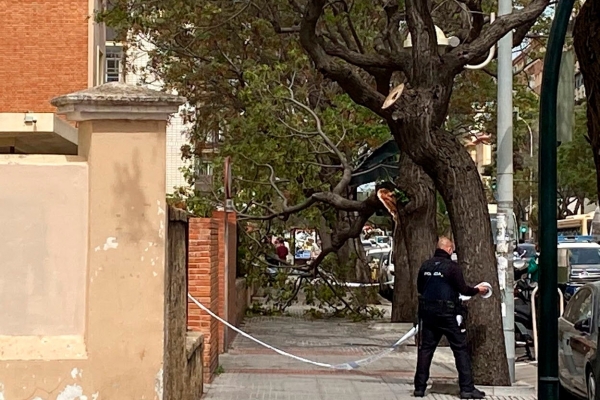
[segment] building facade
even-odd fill
[[[77,154],[77,132],[73,125],[54,115],[54,108],[49,101],[59,95],[81,90],[104,83],[105,47],[105,25],[94,22],[94,14],[102,9],[102,0],[59,0],[53,1],[26,0],[5,2],[0,9],[0,60],[0,133],[0,153]]]
[[[144,42],[145,49],[131,49],[124,50],[123,44],[115,40],[116,35],[109,27],[106,37],[106,82],[124,82],[129,84],[140,85],[160,91],[163,85],[156,79],[147,79],[144,69],[150,62],[148,52],[152,49],[150,44]],[[188,186],[182,170],[190,165],[182,159],[181,147],[189,143],[186,136],[187,127],[180,114],[172,114],[167,127],[167,139],[166,160],[167,164],[166,187],[168,193],[172,193],[177,187]]]

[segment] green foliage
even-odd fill
[[[109,0],[110,10],[99,17],[118,30],[132,48],[148,49],[150,63],[140,71],[147,81],[158,77],[165,86],[188,98],[189,108],[182,114],[191,127],[187,133],[191,144],[183,148],[182,156],[197,163],[210,162],[215,168],[215,182],[222,182],[222,158],[229,155],[233,161],[233,191],[236,209],[247,215],[258,217],[271,214],[301,202],[315,192],[331,190],[341,177],[340,159],[326,138],[354,165],[359,156],[390,137],[386,123],[369,110],[356,105],[336,84],[323,79],[300,46],[297,35],[274,33],[288,28],[292,33],[302,20],[294,1],[280,0],[233,1],[217,0]],[[473,129],[495,134],[495,82],[492,76],[495,68],[492,63],[488,72],[470,71],[460,74],[456,80],[446,129],[463,138],[469,136]],[[294,226],[324,226],[332,231],[340,214],[329,207],[319,206],[296,213],[291,217],[253,223],[241,227],[240,263],[251,279],[264,281],[264,254],[273,250],[261,241],[266,234],[278,234]],[[367,53],[379,46],[380,34],[389,17],[381,1],[355,0],[345,12],[334,11],[333,2],[326,8],[322,29],[341,28],[361,38],[351,45],[352,40],[335,33],[335,40],[343,41],[350,47],[363,47]],[[222,186],[218,184],[214,192],[199,196],[187,187],[176,192],[171,201],[183,203],[197,215],[208,215],[214,207],[222,203]],[[464,28],[466,15],[458,2],[435,1],[433,19],[448,35],[457,34]],[[337,308],[343,296],[359,296],[318,284],[304,290],[315,290],[311,298]],[[290,299],[289,280],[277,277],[273,291],[278,303],[286,305]],[[313,111],[318,119],[289,100],[290,95]],[[483,10],[488,13],[496,8],[496,2],[483,1]],[[183,172],[191,184],[195,178],[195,170],[188,168]],[[402,204],[409,200],[403,192],[396,192],[396,197]],[[516,150],[521,151],[524,143],[516,133]],[[343,275],[346,267],[338,263],[334,273]],[[547,20],[535,29],[545,33]],[[524,162],[518,172],[534,166]],[[211,150],[214,143],[220,144],[218,154]],[[366,71],[362,71],[366,82],[372,83]],[[440,219],[448,226],[444,210]],[[397,83],[403,77],[394,76],[392,83]],[[317,133],[317,122],[322,128],[322,134]]]
[[[582,199],[586,198],[596,202],[597,197],[596,176],[596,170],[593,158],[592,149],[588,141],[587,130],[587,120],[585,104],[575,108],[575,123],[572,137],[572,141],[561,145],[558,150],[558,179],[560,190],[568,195]]]

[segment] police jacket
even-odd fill
[[[435,252],[434,257],[424,263],[420,268],[417,281],[417,288],[419,295],[420,306],[427,305],[431,306],[442,305],[449,305],[449,308],[459,304],[459,294],[467,296],[473,296],[479,293],[479,289],[467,285],[460,267],[457,263],[451,260],[451,256],[445,251],[438,248]]]

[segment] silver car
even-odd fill
[[[586,284],[577,291],[567,305],[563,314],[559,319],[559,377],[561,392],[561,399],[569,398],[570,393],[589,400],[595,400],[596,386],[596,377],[599,373],[596,369],[596,355],[600,316],[600,282]]]

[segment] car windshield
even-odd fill
[[[596,248],[571,248],[570,251],[570,256],[569,260],[571,265],[581,265],[600,264],[600,249]]]

